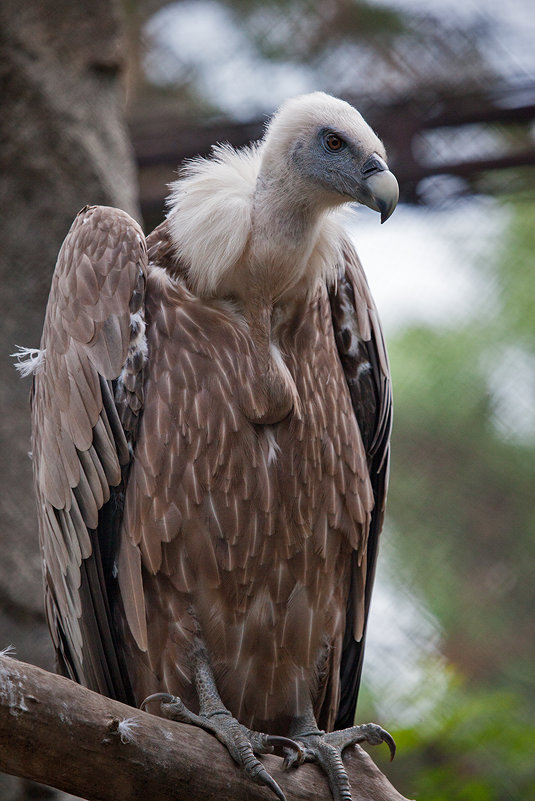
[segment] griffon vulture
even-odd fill
[[[334,211],[355,200],[389,217],[398,199],[397,181],[387,167],[383,145],[355,108],[320,92],[287,100],[272,119],[260,144],[237,151],[225,146],[215,147],[211,158],[191,161],[171,188],[168,217],[146,240],[138,224],[118,208],[86,207],[77,216],[60,251],[49,298],[41,346],[21,368],[34,373],[32,397],[34,467],[44,571],[46,611],[61,671],[87,687],[134,705],[153,704],[154,711],[213,731],[251,779],[285,796],[255,755],[283,746],[287,765],[314,759],[327,771],[335,799],[350,799],[349,783],[341,761],[341,750],[354,742],[394,742],[378,725],[353,726],[365,633],[386,492],[391,411],[390,371],[378,317],[358,258]]]

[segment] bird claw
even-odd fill
[[[299,765],[303,763],[305,759],[305,750],[300,743],[290,738],[273,735],[267,735],[267,739],[270,746],[282,748],[286,755],[293,754],[295,762]]]
[[[247,769],[244,765],[242,765],[245,775],[257,784],[267,786],[278,797],[280,801],[287,801],[286,797],[279,785],[275,780],[258,760],[255,760],[255,764],[251,766],[251,769]]]
[[[271,753],[277,745],[287,748],[291,747],[301,753],[301,746],[288,738],[273,736],[251,730],[241,724],[228,713],[223,715],[223,711],[220,716],[212,716],[209,721],[210,728],[215,735],[225,746],[234,760],[241,768],[246,776],[257,784],[266,786],[282,801],[286,801],[286,797],[279,785],[257,758],[255,754]]]
[[[306,759],[306,750],[303,748],[301,748],[301,756],[295,751],[285,748],[284,751],[285,754],[283,762],[283,769],[288,770],[293,767],[297,767],[301,765]]]
[[[350,781],[342,761],[340,746],[330,743],[326,734],[322,732],[317,734],[311,732],[303,735],[296,735],[299,739],[306,738],[304,761],[314,762],[318,764],[327,776],[332,795],[334,801],[352,801]],[[296,761],[286,758],[285,767],[296,765]]]
[[[156,693],[146,697],[140,705],[140,709],[144,710],[149,703],[156,701],[160,701],[160,710],[163,716],[175,721],[199,726],[204,728],[202,718],[189,710],[185,705],[180,698],[167,693]]]
[[[356,728],[364,729],[364,736],[363,741],[365,741],[372,745],[379,745],[384,742],[388,745],[390,753],[390,761],[393,761],[396,751],[396,744],[392,736],[385,730],[377,724],[369,723]]]
[[[176,698],[169,693],[159,692],[150,695],[144,699],[141,703],[139,708],[144,711],[147,704],[156,700],[162,701],[165,699],[169,703]]]
[[[285,770],[296,767],[307,761],[318,763],[327,775],[334,801],[351,801],[351,790],[348,777],[342,762],[342,753],[347,747],[364,742],[375,746],[384,742],[388,745],[392,761],[396,751],[394,739],[386,730],[374,723],[365,724],[325,734],[317,729],[295,734],[296,740],[253,731],[238,722],[223,706],[209,714],[203,713],[197,715],[189,710],[179,698],[166,693],[156,693],[145,699],[140,706],[143,710],[151,701],[160,701],[162,715],[168,718],[198,726],[214,734],[227,749],[232,758],[242,769],[245,775],[256,784],[266,786],[282,801],[286,801],[284,793],[256,756],[272,752],[276,746],[282,748],[285,755],[283,765]]]
[[[223,707],[208,714],[196,714],[190,711],[179,698],[167,693],[156,693],[144,699],[139,708],[144,709],[151,701],[159,701],[162,714],[169,719],[197,726],[213,734],[227,749],[232,758],[241,768],[246,776],[255,783],[270,788],[280,801],[287,801],[283,791],[255,755],[270,753],[278,746],[286,750],[294,749],[299,759],[303,752],[303,747],[292,739],[252,731],[241,724]]]
[[[370,723],[328,733],[317,731],[308,731],[302,734],[294,733],[294,737],[304,746],[304,755],[301,761],[286,749],[286,755],[284,761],[284,768],[296,767],[304,761],[315,762],[321,767],[327,776],[334,801],[351,801],[351,790],[348,776],[342,761],[342,753],[348,747],[357,743],[366,742],[375,745],[385,742],[390,749],[391,759],[394,757],[396,748],[394,740],[389,733],[376,724]]]
[[[349,746],[366,742],[372,745],[379,745],[384,742],[388,745],[390,752],[390,761],[392,761],[396,752],[396,745],[392,736],[385,730],[377,724],[373,723],[368,723],[337,731],[325,735],[325,740],[338,748],[342,752]]]

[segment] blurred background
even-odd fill
[[[38,346],[50,280],[57,252],[75,214],[85,204],[104,203],[125,208],[151,229],[163,218],[166,189],[182,159],[208,150],[221,139],[239,145],[261,136],[267,116],[289,95],[320,89],[354,102],[384,140],[401,187],[401,204],[383,228],[372,211],[360,208],[347,218],[387,331],[395,393],[395,417],[390,497],[372,613],[358,720],[378,719],[398,740],[398,757],[388,766],[378,748],[372,755],[403,795],[427,801],[528,801],[535,799],[535,90],[535,14],[531,0],[321,0],[189,0],[167,3],[156,0],[25,0],[2,0],[0,7],[0,78],[3,86],[0,125],[0,393],[1,481],[0,648],[13,643],[18,658],[52,668],[52,654],[42,612],[40,564],[29,458],[29,383],[19,379],[8,356],[17,345]],[[5,776],[0,783],[3,801],[67,797],[45,788]]]

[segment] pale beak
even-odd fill
[[[391,215],[396,207],[399,197],[399,187],[396,178],[389,170],[383,159],[378,154],[374,154],[366,160],[361,169],[362,181],[360,185],[365,190],[359,193],[358,200],[381,214],[381,223],[385,222]]]

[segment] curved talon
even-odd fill
[[[234,718],[230,718],[229,734],[233,729],[232,742],[223,738],[222,742],[224,742],[231,756],[237,764],[241,766],[244,773],[256,784],[262,785],[272,790],[280,801],[286,801],[286,797],[275,780],[260,761],[256,758],[255,753],[265,753],[270,746],[269,739],[270,735],[253,732],[243,726]],[[263,746],[255,742],[255,734],[263,739]],[[244,740],[240,735],[240,730],[244,733]],[[221,738],[216,731],[216,737]],[[286,740],[286,737],[280,739]]]
[[[389,746],[391,761],[396,753],[395,741],[387,731],[375,723],[369,723],[327,733],[312,729],[309,725],[310,721],[306,720],[302,731],[292,731],[293,736],[303,745],[304,751],[303,761],[310,761],[318,763],[327,776],[331,790],[333,801],[352,801],[351,789],[348,775],[342,760],[342,752],[350,746],[364,742],[374,745],[378,745],[384,742]],[[285,747],[284,769],[288,769],[297,763],[297,757]]]
[[[285,748],[285,756],[283,762],[283,769],[288,770],[293,767],[297,768],[306,761],[306,753],[303,749],[302,756],[295,752],[289,749]]]
[[[394,740],[390,734],[380,726],[374,723],[371,723],[332,732],[325,735],[325,740],[335,746],[339,748],[342,753],[349,746],[366,742],[371,745],[379,745],[384,742],[388,745],[390,753],[390,762],[394,758],[396,751],[396,745]]]
[[[371,723],[357,727],[361,730],[362,734],[360,741],[365,741],[372,745],[378,745],[384,742],[388,745],[390,753],[390,761],[392,761],[396,752],[396,745],[394,739],[387,731],[377,724]]]
[[[295,751],[296,755],[294,759],[298,765],[303,764],[305,756],[305,751],[302,745],[296,741],[287,737],[272,735],[267,735],[267,743],[275,747],[281,747],[288,751],[291,750]]]
[[[144,699],[140,706],[141,709],[145,709],[146,705],[153,701],[160,701],[160,714],[164,717],[174,721],[197,726],[207,731],[211,732],[215,731],[209,719],[203,719],[203,717],[195,714],[188,709],[180,698],[167,693],[160,692],[151,695]]]
[[[280,800],[281,801],[287,801],[285,795],[282,790],[278,784],[262,765],[262,770],[258,772],[254,778],[255,782],[261,785],[264,785],[271,789]]]
[[[139,708],[142,710],[145,710],[146,705],[151,702],[157,700],[161,702],[165,699],[165,703],[172,703],[177,701],[176,697],[168,693],[159,692],[148,696],[141,703]]]
[[[390,753],[390,761],[393,760],[396,753],[396,744],[394,738],[385,730],[381,728],[381,733],[382,741],[388,745]]]

